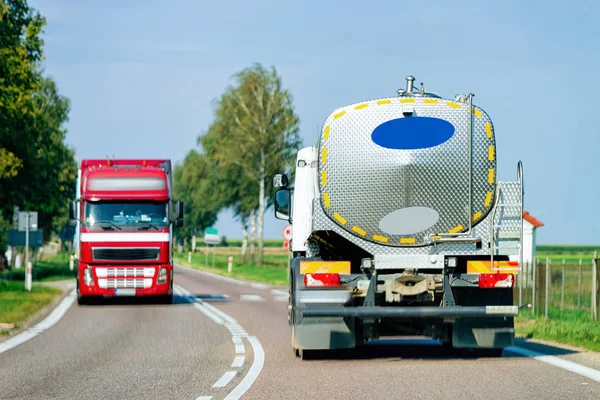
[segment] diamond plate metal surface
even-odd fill
[[[465,231],[469,226],[468,216],[476,216],[475,229],[485,220],[493,205],[496,188],[496,166],[495,141],[491,118],[477,106],[472,113],[467,104],[443,99],[394,97],[353,104],[334,111],[326,120],[318,145],[319,153],[319,203],[315,205],[315,225],[332,227],[336,225],[343,228],[344,237],[360,238],[362,243],[369,242],[369,246],[378,253],[394,247],[407,246],[416,254],[444,251],[445,244],[419,249],[429,234]],[[455,128],[454,137],[435,147],[413,150],[394,150],[379,146],[371,140],[372,131],[382,123],[404,117],[402,112],[405,105],[413,106],[414,117],[434,117],[450,122]],[[432,227],[413,235],[392,235],[379,229],[379,221],[390,212],[412,206],[428,207],[439,212],[440,218]],[[469,118],[473,118],[472,174],[472,210],[468,210],[469,161],[468,156]],[[463,251],[470,253],[474,245],[464,245]],[[458,245],[453,243],[452,249],[455,253]],[[321,214],[327,221],[321,221]]]

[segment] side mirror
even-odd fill
[[[179,220],[183,219],[184,215],[184,206],[183,202],[179,201],[177,201],[176,206],[176,217],[175,219]]]
[[[291,194],[289,189],[278,189],[275,194],[275,218],[283,220],[289,220],[291,215]]]
[[[77,221],[74,219],[69,219],[67,223],[67,226],[70,227],[76,227],[77,225]]]
[[[287,187],[289,183],[288,180],[287,176],[284,174],[277,174],[273,176],[272,184],[274,188],[283,188]]]
[[[69,205],[69,219],[75,221],[76,219],[77,212],[76,211],[77,203],[74,201],[72,201]]]
[[[183,224],[183,219],[178,219],[174,221],[174,226],[177,227],[183,227],[184,223]]]

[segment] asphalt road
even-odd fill
[[[398,398],[419,399],[596,399],[600,398],[600,382],[562,368],[505,351],[500,359],[475,359],[460,353],[443,353],[437,344],[424,340],[398,340],[377,342],[356,351],[334,353],[329,356],[306,361],[295,358],[290,347],[290,329],[287,323],[287,299],[283,290],[260,285],[240,284],[184,268],[177,268],[175,278],[178,286],[175,305],[112,303],[95,306],[72,306],[55,325],[22,344],[0,354],[0,399],[80,399],[84,398],[137,399],[215,399],[232,398],[243,392],[243,399],[394,399]],[[522,346],[596,368],[597,357],[565,350],[537,345],[522,344]]]

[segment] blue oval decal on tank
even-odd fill
[[[421,149],[430,148],[441,144],[449,140],[454,135],[455,129],[451,123],[442,119],[430,117],[418,117],[414,117],[400,118],[388,121],[376,127],[372,134],[372,141],[382,147],[390,149],[407,150]]]

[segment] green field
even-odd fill
[[[60,253],[55,256],[49,257],[39,261],[34,261],[32,270],[33,280],[35,282],[53,281],[76,278],[76,270],[71,271],[69,268],[69,254],[65,253]],[[18,269],[13,269],[12,274],[12,281],[23,281],[25,278],[25,269],[23,266]],[[0,273],[0,280],[4,279],[5,280],[9,279],[10,274],[8,270],[5,270]]]
[[[188,264],[188,259],[186,255],[176,253],[175,258],[178,263],[197,269],[201,269],[221,275],[243,280],[266,283],[276,285],[288,285],[288,255],[282,254],[265,254],[264,259],[264,266],[260,267],[250,264],[244,264],[240,262],[241,256],[234,256],[234,260],[231,274],[228,273],[228,255],[220,254],[215,255],[213,268],[213,257],[211,253],[206,259],[204,254],[200,253],[195,253],[192,257],[192,262]]]
[[[59,289],[54,288],[35,283],[33,284],[31,292],[26,292],[23,281],[15,281],[11,282],[5,281],[0,281],[0,323],[6,323],[15,325],[13,329],[17,329],[29,318],[52,302],[61,292]],[[0,330],[0,335],[5,335],[9,333],[9,330]]]

